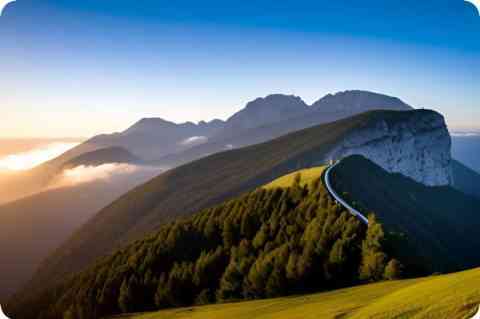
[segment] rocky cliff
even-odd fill
[[[400,173],[428,186],[452,185],[452,177],[451,138],[444,120],[443,116],[433,111],[420,110],[401,120],[397,119],[391,120],[386,119],[356,130],[347,135],[328,155],[326,159],[338,159],[355,154],[362,155],[376,163],[389,172]]]

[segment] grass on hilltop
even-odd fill
[[[321,167],[316,167],[300,170],[281,177],[264,186],[265,189],[281,188],[285,188],[290,187],[293,185],[295,178],[299,173],[301,178],[300,181],[300,186],[308,185],[312,182],[319,178],[323,173],[326,167],[327,166],[319,166]]]
[[[252,318],[265,319],[307,319],[312,318],[332,319],[336,318],[349,319],[361,319],[365,318],[386,319],[414,318],[457,319],[471,318],[476,311],[480,302],[480,268],[448,275],[435,276],[419,279],[385,282],[355,287],[317,294],[264,300],[175,309],[167,310],[151,313],[121,316],[115,318],[130,319],[182,319],[186,318],[197,319],[248,319]]]

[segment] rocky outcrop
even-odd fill
[[[451,154],[451,139],[446,125],[443,116],[433,111],[421,110],[402,120],[383,120],[376,122],[372,125],[367,125],[363,128],[352,132],[328,154],[327,159],[338,159],[355,154],[362,155],[379,165],[389,172],[400,173],[425,185],[431,186],[452,185]]]

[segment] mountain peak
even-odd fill
[[[246,104],[246,109],[253,108],[267,108],[271,107],[276,108],[298,108],[307,107],[306,103],[299,97],[294,95],[276,94],[271,94],[264,97],[260,97]]]
[[[143,118],[124,131],[125,134],[137,133],[138,132],[147,131],[158,128],[171,128],[176,126],[177,124],[174,123],[157,117],[152,117],[150,118]]]
[[[226,128],[233,131],[236,131],[253,128],[288,119],[308,112],[309,108],[308,106],[300,97],[292,95],[276,94],[272,94],[267,96],[258,98],[247,103],[246,107],[236,113],[227,120]]]
[[[356,90],[348,90],[335,93],[336,94],[328,94],[313,104],[312,109],[330,112],[345,110],[358,110],[365,111],[377,109],[406,111],[414,109],[412,107],[398,98],[378,93],[368,91]]]

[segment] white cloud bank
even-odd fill
[[[209,139],[205,136],[192,136],[180,142],[180,145],[186,146],[190,146],[202,144],[206,143],[208,140]]]
[[[96,166],[87,166],[83,165],[64,170],[62,174],[57,177],[49,186],[50,189],[54,188],[67,187],[95,182],[118,183],[122,183],[134,181],[141,183],[146,181],[161,173],[165,169],[159,167],[141,166],[122,163],[109,163]]]
[[[451,136],[456,137],[478,137],[480,136],[480,132],[453,132],[452,131]]]
[[[11,154],[4,157],[0,159],[0,170],[21,171],[30,169],[52,159],[56,158],[70,149],[78,145],[80,143],[71,143],[57,142],[41,146],[37,148],[24,152],[15,154]]]
[[[97,180],[108,180],[115,176],[125,175],[129,175],[136,172],[140,169],[137,165],[124,164],[111,163],[98,166],[86,166],[82,165],[71,169],[64,170],[62,178],[64,184],[75,184],[91,182]]]

